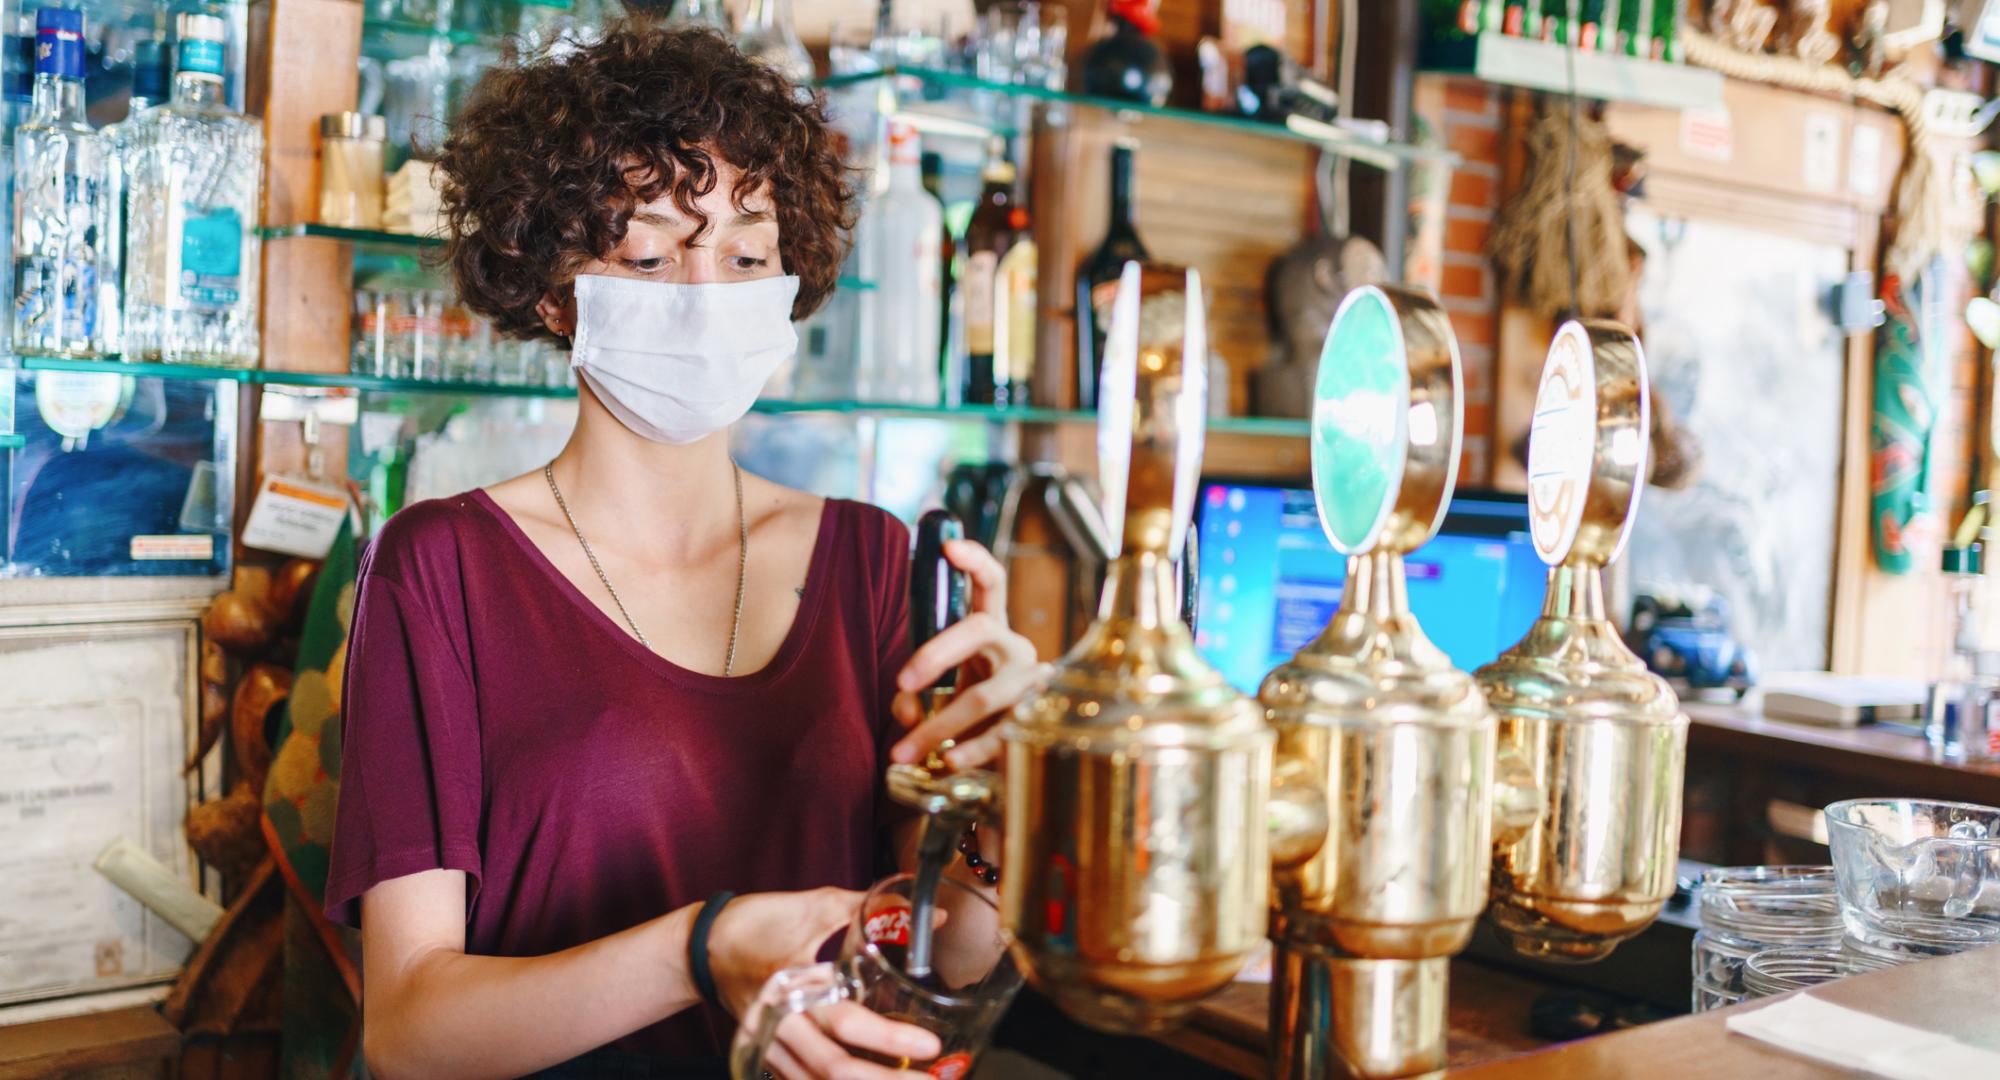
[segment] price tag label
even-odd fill
[[[245,546],[311,559],[322,559],[327,555],[349,508],[348,494],[342,489],[298,478],[266,476],[259,488],[242,536]]]
[[[1577,322],[1567,322],[1556,333],[1543,370],[1530,431],[1528,453],[1528,488],[1531,536],[1538,554],[1548,566],[1560,565],[1568,555],[1582,523],[1591,477],[1597,435],[1597,396],[1595,364],[1587,331]]]

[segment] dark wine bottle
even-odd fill
[[[1173,80],[1162,49],[1150,37],[1159,25],[1150,0],[1109,0],[1110,32],[1091,44],[1084,57],[1081,78],[1084,94],[1148,103],[1155,106],[1165,105]]]
[[[1098,368],[1103,352],[1110,311],[1120,273],[1127,261],[1149,262],[1152,258],[1138,235],[1133,219],[1133,155],[1130,143],[1116,143],[1112,152],[1110,221],[1104,240],[1082,265],[1077,276],[1077,302],[1076,319],[1078,328],[1077,403],[1079,409],[1090,410],[1097,406]]]
[[[1016,168],[1006,158],[1006,141],[997,137],[991,141],[982,174],[984,189],[966,230],[963,282],[965,337],[968,360],[965,402],[979,404],[1007,404],[1011,389],[1005,363],[995,364],[997,321],[1008,314],[999,267],[1019,239],[1026,224],[1026,213],[1017,205],[1014,191]]]

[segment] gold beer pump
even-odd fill
[[[1498,721],[1500,751],[1531,769],[1540,798],[1528,827],[1495,840],[1489,916],[1501,936],[1522,954],[1560,960],[1598,960],[1652,922],[1674,890],[1687,721],[1672,690],[1626,647],[1607,615],[1601,571],[1624,547],[1646,478],[1650,428],[1649,385],[1643,353],[1632,333],[1613,322],[1566,322],[1556,333],[1541,377],[1529,445],[1530,530],[1537,552],[1550,567],[1543,612],[1521,641],[1477,674]]]
[[[1267,833],[1273,738],[1261,709],[1200,658],[1191,633],[1178,616],[1173,561],[1189,525],[1203,441],[1206,392],[1204,314],[1198,276],[1127,265],[1118,287],[1102,372],[1098,440],[1106,523],[1120,531],[1096,620],[1055,668],[1044,690],[1021,704],[1003,731],[1007,744],[1002,909],[1015,955],[1031,981],[1074,1018],[1109,1031],[1145,1032],[1170,1026],[1236,975],[1265,933],[1271,843]],[[1293,835],[1276,846],[1314,846],[1316,798],[1276,804]]]
[[[1348,561],[1341,605],[1321,635],[1268,675],[1259,694],[1278,733],[1280,770],[1303,769],[1324,791],[1327,836],[1316,854],[1275,873],[1269,925],[1274,948],[1271,1076],[1294,1080],[1346,1074],[1397,1078],[1441,1069],[1445,1063],[1448,958],[1463,948],[1486,901],[1495,764],[1495,721],[1477,684],[1426,637],[1408,607],[1404,557],[1431,538],[1441,523],[1455,484],[1462,425],[1461,367],[1449,321],[1435,300],[1400,288],[1367,286],[1351,292],[1337,311],[1323,348],[1314,394],[1310,451],[1314,491],[1323,530]]]

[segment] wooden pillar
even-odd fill
[[[351,0],[262,0],[251,9],[252,55],[258,62],[249,86],[249,109],[263,116],[267,150],[264,225],[275,226],[310,222],[316,214],[318,185],[318,122],[321,115],[356,108],[362,7]],[[290,238],[264,243],[263,364],[268,369],[345,373],[348,368],[352,273],[351,245],[323,239]]]

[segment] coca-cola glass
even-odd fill
[[[926,1061],[889,1057],[856,1048],[849,1048],[859,1058],[948,1080],[968,1076],[1023,979],[1009,956],[994,903],[972,886],[947,878],[938,883],[933,916],[931,972],[917,977],[907,969],[915,875],[901,874],[881,880],[868,892],[848,928],[837,961],[784,970],[771,977],[743,1019],[732,1050],[732,1072],[736,1080],[759,1080],[766,1075],[765,1059],[780,1024],[790,1016],[850,1000],[884,1016],[932,1031],[942,1044],[938,1056]]]

